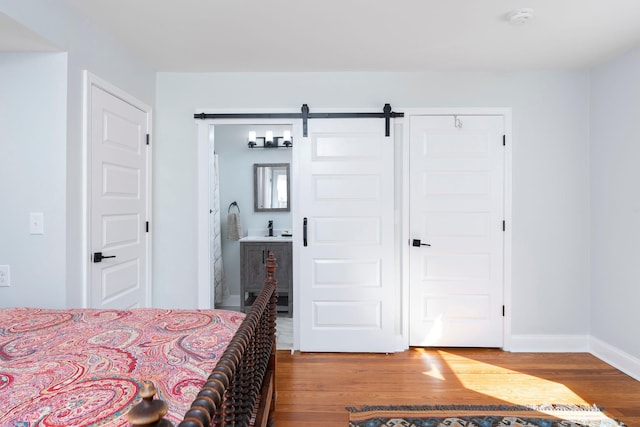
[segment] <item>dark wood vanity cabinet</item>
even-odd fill
[[[241,255],[240,282],[241,311],[246,312],[247,308],[253,303],[263,285],[265,277],[265,265],[268,255],[268,251],[273,251],[277,263],[276,278],[278,282],[277,291],[278,299],[277,308],[278,312],[284,312],[292,318],[293,308],[292,269],[292,245],[291,241],[279,242],[252,241],[246,242],[240,241],[240,248]]]

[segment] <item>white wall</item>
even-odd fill
[[[51,243],[48,249],[49,253],[62,254],[61,265],[65,265],[65,278],[61,281],[33,286],[46,286],[60,298],[64,298],[68,307],[81,306],[83,285],[82,264],[89,261],[83,257],[82,247],[83,241],[82,229],[83,195],[82,189],[83,145],[82,125],[83,105],[83,70],[86,70],[127,92],[148,105],[155,105],[155,72],[128,51],[122,48],[117,41],[69,8],[64,1],[32,0],[0,0],[0,11],[58,47],[63,52],[67,52],[66,83],[67,98],[66,108],[58,106],[48,114],[56,114],[57,126],[66,127],[66,177],[53,176],[49,179],[61,180],[55,184],[66,186],[65,200],[66,212],[66,225],[58,224],[66,229],[64,238]],[[58,266],[51,272],[46,266],[40,266],[42,276],[58,276]],[[26,249],[19,248],[14,257],[27,259],[31,256]],[[36,164],[27,164],[25,173],[37,174],[39,170]],[[17,227],[17,224],[0,224],[0,231]],[[48,222],[51,231],[54,224]],[[31,107],[37,109],[37,103]]]
[[[67,97],[66,77],[67,73],[67,55],[63,53],[43,54],[6,54],[0,54],[0,265],[10,265],[11,287],[0,287],[0,307],[22,306],[65,308],[65,296],[64,291],[65,283],[66,183],[66,128],[65,113]],[[45,235],[29,235],[29,212],[43,212]]]
[[[513,303],[513,333],[521,335],[581,335],[589,333],[589,178],[588,149],[589,109],[589,74],[585,71],[563,72],[534,72],[495,74],[473,73],[215,73],[209,74],[159,73],[157,77],[157,95],[154,214],[156,222],[154,248],[155,303],[168,306],[196,307],[196,138],[194,112],[199,109],[241,109],[284,108],[296,113],[304,102],[317,112],[331,108],[381,108],[388,101],[396,111],[411,107],[511,107],[513,112]]]
[[[304,102],[314,110],[337,107],[379,107],[389,101],[398,112],[403,107],[513,107],[513,333],[523,335],[588,334],[640,358],[640,343],[629,337],[630,325],[639,324],[636,303],[640,298],[639,236],[639,159],[640,51],[634,51],[593,70],[590,84],[588,72],[535,72],[496,74],[464,73],[228,73],[205,74],[159,73],[156,85],[154,72],[98,29],[69,10],[62,1],[32,0],[0,0],[1,11],[61,48],[62,54],[0,55],[0,264],[11,264],[13,288],[0,289],[0,305],[79,306],[81,292],[82,132],[82,69],[87,69],[152,106],[157,92],[155,155],[155,302],[161,305],[195,306],[196,149],[193,113],[197,108],[286,108],[296,112]],[[45,212],[45,236],[27,235],[27,214],[31,211]],[[21,110],[32,111],[30,122]]]
[[[248,149],[247,140],[249,130],[259,131],[258,135],[264,135],[265,126],[233,125],[215,126],[215,150],[219,157],[220,179],[220,195],[222,246],[225,280],[231,295],[240,295],[240,265],[239,258],[240,250],[238,241],[227,240],[227,214],[230,203],[236,201],[239,207],[243,224],[244,236],[251,229],[266,229],[268,220],[274,220],[274,229],[292,229],[291,212],[254,212],[253,197],[253,163],[291,163],[291,149]],[[267,126],[277,135],[282,135],[277,126]]]
[[[640,342],[637,338],[637,326],[640,322],[640,227],[640,48],[593,70],[591,74],[591,217],[591,284],[591,334],[597,339],[640,359]]]

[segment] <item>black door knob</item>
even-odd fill
[[[98,263],[102,261],[102,259],[109,258],[113,258],[117,257],[115,255],[111,256],[105,256],[101,253],[103,252],[95,252],[93,255],[93,261],[94,263]]]

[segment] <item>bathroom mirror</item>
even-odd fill
[[[290,168],[288,163],[263,163],[261,164],[254,164],[254,211],[259,212],[290,211]]]

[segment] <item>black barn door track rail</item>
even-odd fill
[[[385,118],[385,136],[390,137],[390,118],[404,117],[404,113],[397,112],[393,112],[390,104],[385,104],[382,112],[356,113],[311,113],[307,104],[303,104],[300,113],[221,113],[217,114],[201,113],[194,114],[194,119],[282,119],[286,118],[299,119],[303,119],[303,138],[308,136],[308,119],[357,118]]]

